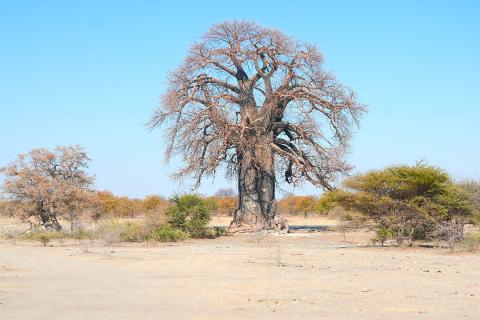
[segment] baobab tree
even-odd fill
[[[173,176],[178,178],[193,177],[197,188],[204,177],[214,175],[222,166],[229,178],[237,177],[238,185],[238,205],[230,229],[237,230],[284,229],[286,224],[277,212],[275,197],[275,187],[282,181],[296,185],[305,180],[316,186],[328,189],[332,189],[332,182],[338,174],[346,173],[350,169],[343,159],[351,133],[364,109],[357,101],[354,92],[338,82],[332,74],[324,70],[322,55],[315,46],[294,39],[275,29],[263,27],[251,22],[233,21],[215,25],[192,47],[181,65],[169,75],[167,89],[162,98],[161,104],[148,123],[151,128],[166,127],[168,146],[166,152],[166,160],[177,154],[182,156],[186,165]]]
[[[1,169],[5,176],[3,190],[12,202],[14,209],[27,219],[31,217],[37,218],[46,230],[61,230],[61,226],[58,221],[59,215],[70,220],[71,230],[78,212],[87,207],[90,201],[90,190],[95,179],[86,172],[89,159],[83,148],[76,146],[67,147],[57,147],[54,152],[42,148],[34,149],[27,154],[20,154],[14,162]]]

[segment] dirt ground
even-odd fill
[[[49,247],[42,247],[40,243],[0,240],[0,319],[83,319],[341,319],[480,319],[480,254],[451,254],[445,249],[411,248],[384,248],[358,247],[363,243],[368,243],[369,235],[365,233],[349,233],[345,243],[342,234],[329,231],[309,232],[298,230],[294,234],[282,235],[269,234],[237,235],[211,240],[195,240],[173,244],[125,244],[112,248],[100,242],[72,242],[61,245],[54,242]],[[295,218],[289,222],[295,225],[335,225],[332,220]],[[227,220],[219,218],[214,223],[222,224]]]

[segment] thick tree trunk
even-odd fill
[[[47,231],[60,231],[62,228],[58,221],[55,213],[53,212],[49,212],[42,210],[40,213],[40,215],[43,225]]]
[[[246,166],[241,163],[237,169],[238,179],[238,206],[234,214],[233,220],[229,228],[233,232],[269,230],[288,232],[288,226],[285,220],[278,214],[275,197],[275,178],[274,174],[251,166]]]
[[[229,228],[232,232],[272,230],[288,232],[288,226],[285,219],[278,214],[275,198],[275,172],[274,155],[270,145],[274,140],[273,133],[270,129],[270,119],[262,117],[257,111],[253,98],[252,91],[249,96],[245,97],[246,105],[241,109],[242,125],[251,129],[243,136],[246,140],[237,154],[238,205]],[[251,123],[256,123],[256,126],[252,126]]]

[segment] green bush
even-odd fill
[[[169,225],[161,225],[163,226],[158,226],[152,230],[150,232],[148,236],[149,239],[162,242],[174,242],[181,241],[185,240],[189,238],[189,235],[185,232],[179,229],[174,228]]]
[[[187,225],[188,232],[192,238],[208,238],[212,239],[216,237],[216,233],[215,230],[208,228],[204,223],[204,222],[197,220],[190,220]]]
[[[371,220],[380,240],[389,231],[398,244],[411,244],[413,240],[426,238],[436,233],[436,227],[447,222],[454,222],[463,228],[463,224],[472,217],[473,207],[468,195],[454,183],[447,173],[440,169],[420,163],[414,166],[396,166],[369,172],[351,177],[345,181],[345,189],[332,191],[325,198],[326,207],[338,204],[348,210],[356,211],[366,216]]]
[[[192,237],[197,238],[209,238],[215,235],[207,226],[211,219],[211,213],[216,209],[214,202],[206,200],[197,195],[184,195],[182,196],[174,196],[171,200],[173,204],[167,208],[165,212],[167,219],[167,223],[172,227],[187,233]]]
[[[392,239],[393,235],[392,231],[389,229],[385,227],[377,227],[375,230],[375,236],[372,240],[372,242],[375,246],[376,243],[381,243],[379,244],[383,247],[386,241],[390,239]]]

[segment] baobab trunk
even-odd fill
[[[275,187],[279,181],[296,184],[306,180],[317,186],[331,189],[330,180],[337,174],[344,174],[350,169],[343,161],[352,127],[365,108],[356,101],[354,92],[335,80],[334,76],[324,70],[322,54],[312,45],[293,39],[277,30],[260,26],[254,23],[242,21],[232,21],[214,25],[200,40],[193,45],[184,61],[171,75],[159,109],[154,114],[149,122],[150,128],[163,127],[167,130],[168,145],[166,149],[166,159],[179,154],[186,165],[175,174],[177,178],[193,177],[197,188],[204,177],[215,176],[219,167],[226,166],[228,178],[234,173],[238,181],[239,201],[230,230],[286,229],[286,222],[278,215],[275,203]]]
[[[234,213],[233,221],[230,226],[230,230],[234,232],[249,231],[272,230],[288,232],[288,228],[285,219],[280,216],[277,210],[275,195],[275,178],[273,168],[273,153],[271,156],[271,167],[259,168],[252,165],[248,165],[248,161],[244,162],[241,155],[237,170],[238,182],[238,206]]]

